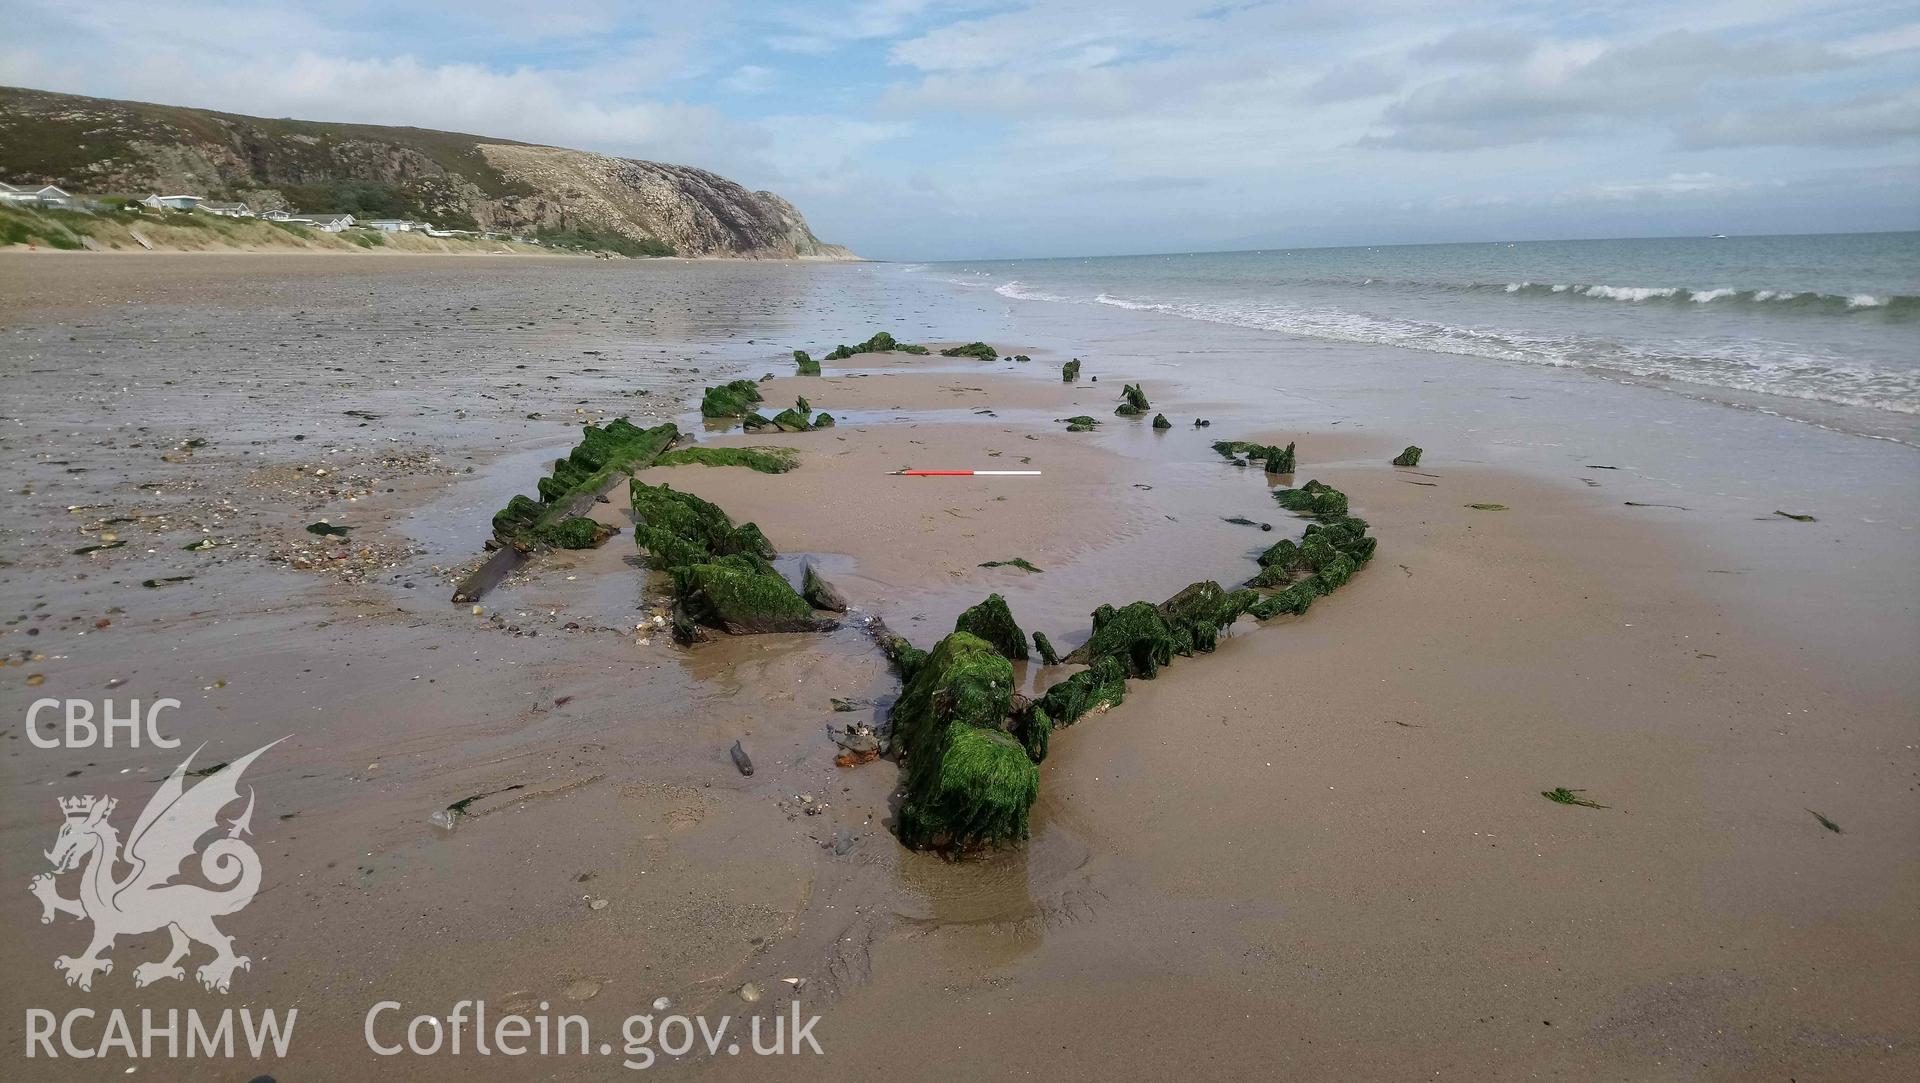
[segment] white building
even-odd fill
[[[322,213],[310,215],[312,228],[329,233],[339,233],[352,226],[357,222],[352,214],[343,214]]]
[[[230,203],[220,202],[201,202],[197,209],[204,212],[228,217],[239,218],[255,217],[254,213],[245,202]]]
[[[429,229],[429,224],[410,220],[384,219],[374,219],[359,224],[386,232],[409,232]]]
[[[142,205],[155,209],[168,209],[184,211],[194,210],[203,201],[202,197],[184,194],[163,196],[151,193],[148,197],[139,201]]]
[[[51,185],[31,187],[0,183],[0,200],[8,203],[70,209],[79,209],[83,206],[81,201],[61,188]]]

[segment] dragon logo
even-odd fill
[[[165,928],[171,933],[171,948],[165,960],[141,963],[133,969],[136,988],[166,979],[183,980],[186,972],[179,964],[197,941],[215,950],[215,959],[197,968],[196,975],[203,988],[227,994],[235,969],[250,969],[251,958],[233,953],[233,941],[213,924],[215,918],[239,912],[253,900],[261,881],[261,863],[254,849],[238,836],[252,831],[253,793],[248,788],[246,809],[226,826],[226,834],[198,849],[200,838],[222,827],[217,816],[239,798],[239,777],[271,744],[216,769],[190,790],[183,785],[195,753],[173,770],[139,815],[122,852],[119,834],[109,819],[118,802],[92,796],[63,798],[58,803],[65,818],[52,850],[45,853],[55,872],[35,875],[29,889],[43,904],[42,924],[53,922],[56,912],[93,921],[93,935],[87,950],[80,957],[60,956],[54,966],[66,974],[66,983],[90,991],[94,975],[112,972],[112,960],[103,957],[119,935],[135,935]],[[58,894],[55,877],[79,868],[79,896],[69,899]],[[201,877],[213,887],[175,881],[197,852]],[[131,869],[124,877],[116,874],[121,865]]]

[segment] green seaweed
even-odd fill
[[[1081,371],[1082,363],[1080,359],[1076,358],[1062,365],[1062,382],[1071,384],[1077,381]]]
[[[1283,448],[1243,441],[1216,441],[1212,446],[1215,451],[1239,466],[1259,461],[1264,464],[1266,472],[1272,474],[1290,474],[1294,472],[1296,463],[1296,444],[1290,443]]]
[[[573,550],[593,548],[615,533],[614,529],[585,517],[571,516],[552,523],[542,523],[531,529],[531,537],[543,544],[553,548]]]
[[[1031,636],[1036,653],[1039,655],[1042,665],[1053,666],[1060,664],[1060,658],[1047,636],[1043,632],[1035,631]]]
[[[740,418],[753,413],[753,407],[763,400],[757,385],[753,381],[742,379],[718,386],[706,388],[702,398],[701,415],[707,418]]]
[[[1288,510],[1324,519],[1347,516],[1348,510],[1348,499],[1344,493],[1316,480],[1311,480],[1299,488],[1274,490],[1274,497],[1279,504]]]
[[[864,342],[852,347],[842,344],[826,355],[826,360],[843,360],[861,353],[890,352],[903,352],[916,355],[925,355],[930,352],[926,346],[899,343],[890,333],[882,331],[877,333]]]
[[[333,525],[323,521],[319,521],[306,526],[305,530],[312,534],[331,537],[347,537],[354,528]]]
[[[1167,419],[1163,413],[1156,413],[1151,423],[1151,427],[1156,430],[1166,430],[1172,427],[1171,422]]]
[[[1481,511],[1501,511],[1508,510],[1507,505],[1496,503],[1471,503],[1464,506],[1470,509]]]
[[[942,349],[940,355],[950,357],[972,357],[985,361],[995,361],[999,355],[993,347],[982,342],[976,341],[966,345]]]
[[[1068,432],[1083,432],[1092,431],[1097,428],[1100,422],[1090,415],[1077,415],[1060,420],[1065,422]]]
[[[695,622],[721,628],[731,634],[814,631],[822,627],[811,607],[778,572],[757,555],[743,553],[719,557],[710,562],[674,569],[675,582],[687,613]]]
[[[696,464],[708,466],[741,466],[761,473],[778,474],[792,470],[796,463],[798,453],[789,448],[771,447],[756,448],[748,447],[690,447],[672,451],[662,455],[654,462],[655,466],[670,466]]]
[[[1152,408],[1141,386],[1136,384],[1126,384],[1123,388],[1121,404],[1115,409],[1115,414],[1121,416],[1138,416],[1146,413]]]
[[[816,360],[812,359],[805,350],[795,350],[792,355],[797,367],[797,375],[804,376],[817,376],[821,375],[820,363]]]
[[[1026,660],[1029,656],[1025,634],[1017,624],[1004,597],[994,592],[981,602],[966,610],[956,619],[954,631],[969,633],[991,644],[1007,658],[1015,660]]]
[[[1837,823],[1826,816],[1808,807],[1807,811],[1825,828],[1831,832],[1838,834],[1845,834],[1843,830]]]
[[[1397,456],[1391,460],[1391,465],[1398,467],[1418,467],[1424,449],[1410,444]]]
[[[1096,661],[1088,668],[1050,686],[1036,703],[1034,708],[1046,711],[1054,728],[1069,727],[1090,711],[1107,709],[1122,703],[1125,695],[1126,667],[1118,658],[1108,657]]]
[[[578,537],[578,526],[558,535],[554,534],[577,496],[602,490],[616,474],[639,468],[654,459],[679,437],[679,429],[670,422],[643,430],[621,417],[601,426],[583,425],[581,442],[564,458],[556,460],[549,475],[537,483],[538,499],[516,494],[490,523],[498,541],[522,549],[548,544],[551,537]]]
[[[958,630],[942,640],[917,666],[891,713],[893,747],[906,759],[907,771],[906,795],[895,823],[902,842],[912,848],[943,845],[959,849],[1022,840],[1028,836],[1028,814],[1038,790],[1038,773],[1026,747],[1003,731],[1010,721],[1013,676],[1010,663],[987,641]]]
[[[1775,510],[1774,515],[1798,522],[1808,523],[1817,521],[1816,517],[1810,514],[1794,513],[1790,513],[1785,511]]]
[[[994,560],[980,563],[978,567],[985,568],[1008,567],[1014,567],[1030,573],[1041,573],[1043,570],[1032,564],[1024,558],[1018,557],[1006,560]]]
[[[1564,787],[1557,787],[1551,790],[1543,791],[1541,795],[1551,801],[1565,805],[1601,809],[1609,807],[1591,800],[1581,795],[1586,792],[1582,789],[1571,789]]]
[[[1015,732],[1027,754],[1030,761],[1036,765],[1044,761],[1048,752],[1053,725],[1051,718],[1042,705],[1034,703],[1018,721]]]

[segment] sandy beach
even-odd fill
[[[23,1008],[166,1008],[211,1000],[190,982],[135,989],[131,965],[166,954],[164,934],[123,938],[91,994],[66,987],[51,961],[86,946],[75,921],[43,925],[31,894],[68,793],[112,794],[129,817],[188,750],[216,763],[285,737],[250,770],[263,888],[227,929],[252,957],[227,1002],[300,1011],[286,1059],[140,1066],[138,1078],[590,1079],[625,1075],[617,1057],[377,1057],[363,1036],[374,1003],[443,1016],[456,1000],[580,1014],[609,1039],[663,996],[675,1011],[741,1016],[817,1011],[820,1057],[664,1056],[650,1070],[688,1078],[872,1079],[1031,1078],[1910,1079],[1920,1072],[1920,808],[1915,808],[1920,484],[1912,440],[1873,439],[1769,412],[1579,373],[1198,323],[1155,312],[1035,304],[890,265],[271,255],[43,257],[0,253],[0,370],[7,386],[0,685],[14,720],[38,697],[177,698],[180,748],[41,749],[10,727],[0,803],[5,1056],[24,1056]],[[1306,525],[1269,496],[1276,481],[1213,452],[1219,439],[1298,444],[1297,474],[1343,488],[1380,543],[1372,563],[1303,616],[1252,621],[1052,739],[1027,845],[957,859],[904,849],[891,832],[898,766],[836,767],[829,725],[883,718],[901,686],[865,628],[873,616],[925,649],[991,591],[1064,650],[1085,640],[1095,606],[1165,598],[1194,580],[1244,583],[1260,550]],[[760,525],[791,575],[812,559],[852,602],[835,632],[728,637],[680,648],[654,620],[666,591],[635,552],[623,484],[592,515],[624,530],[599,549],[539,555],[473,610],[448,596],[481,555],[491,515],[598,421],[676,422],[703,446],[787,446],[799,461],[786,475],[690,464],[642,471]],[[762,375],[771,407],[801,396],[840,419],[832,430],[753,437],[697,417],[702,387]],[[934,346],[983,340],[1030,362],[869,353],[796,377],[791,357],[882,331]],[[1141,383],[1172,429],[1112,415],[1123,383]],[[902,478],[904,468],[1041,469],[1039,478]],[[99,1079],[107,1061],[35,1061],[34,1079]],[[1599,809],[1545,800],[1556,786],[1582,791]],[[1408,443],[1426,448],[1417,470],[1388,465]],[[1060,677],[1016,662],[1027,692]],[[317,520],[353,530],[339,542],[306,531]],[[748,778],[727,757],[735,740],[753,753]],[[451,831],[431,818],[472,797]]]

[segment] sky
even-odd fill
[[[1318,245],[1920,229],[1920,4],[1786,0],[1613,0],[1603,5],[1395,0],[1041,0],[826,0],[822,2],[446,3],[3,0],[0,84],[302,119],[416,125],[700,166],[793,200],[819,235],[869,257],[907,260],[1116,254]]]

